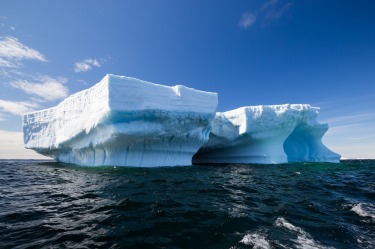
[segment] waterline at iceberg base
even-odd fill
[[[101,165],[146,167],[188,165],[195,163],[258,163],[262,164],[296,162],[339,162],[339,155],[331,151],[322,144],[321,139],[329,126],[316,123],[317,108],[306,105],[284,105],[244,107],[222,113],[216,113],[218,101],[217,93],[206,92],[179,85],[171,87],[152,83],[133,78],[108,74],[97,84],[90,88],[72,95],[56,106],[51,108],[23,115],[23,127],[25,147],[61,162],[87,166],[97,166]]]
[[[221,113],[217,113],[212,124],[212,129],[209,140],[198,152],[193,159],[193,163],[246,163],[269,164],[295,162],[329,162],[338,163],[341,156],[333,152],[323,145],[321,139],[328,129],[328,124],[319,124],[316,120],[319,108],[304,104],[286,104],[284,105],[252,106],[244,107]]]
[[[64,100],[55,107],[23,115],[23,127],[25,147],[61,162],[89,166],[107,165],[120,166],[142,166],[146,167],[159,166],[191,165],[193,156],[208,139],[212,120],[215,114],[218,101],[217,94],[197,90],[183,86],[168,87],[124,76],[106,75],[99,83],[88,89],[72,95]]]

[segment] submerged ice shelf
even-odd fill
[[[172,87],[156,84],[124,76],[106,75],[99,83],[88,89],[77,93],[67,98],[55,107],[48,109],[26,114],[23,117],[24,142],[26,147],[46,156],[52,157],[56,160],[62,162],[88,166],[103,165],[128,166],[160,166],[191,165],[193,156],[208,139],[212,120],[215,114],[218,101],[217,93],[205,92],[179,85]]]
[[[212,129],[209,140],[198,152],[193,159],[193,163],[251,163],[266,164],[296,162],[339,162],[340,156],[333,152],[323,145],[321,139],[328,129],[328,124],[319,124],[316,120],[319,108],[304,104],[286,104],[284,105],[254,106],[243,107],[233,110],[216,114],[212,124]]]
[[[179,85],[172,87],[152,83],[133,78],[108,74],[99,83],[88,89],[72,95],[53,108],[34,112],[23,115],[23,127],[25,147],[61,162],[90,166],[104,165],[123,166],[142,166],[146,167],[161,166],[190,165],[194,163],[258,163],[262,164],[294,162],[339,162],[340,156],[323,145],[321,140],[328,128],[328,124],[319,124],[316,120],[318,108],[300,104],[290,105],[256,106],[242,107],[231,111],[215,114],[218,101],[217,93],[205,92]]]

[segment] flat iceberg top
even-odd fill
[[[108,82],[109,96],[109,105],[112,109],[120,111],[155,110],[159,110],[185,112],[189,112],[212,113],[216,108],[218,100],[217,93],[207,92],[198,90],[181,85],[171,86],[173,87],[153,83],[125,76],[119,76],[108,74],[104,80]]]
[[[79,100],[93,97],[98,99],[89,104],[96,104],[105,105],[112,110],[121,111],[156,110],[184,112],[211,113],[215,111],[218,103],[218,97],[217,93],[198,90],[181,85],[172,86],[168,86],[154,83],[127,76],[120,76],[111,74],[107,74],[100,82],[90,88],[71,95],[55,107],[31,113],[44,112],[50,109],[61,108],[65,108],[72,102],[78,104]]]
[[[237,120],[243,117],[251,118],[253,121],[257,120],[261,121],[265,123],[270,119],[274,120],[277,119],[290,119],[291,116],[298,117],[304,116],[315,119],[318,114],[319,107],[313,107],[308,104],[282,104],[280,105],[267,105],[247,106],[224,112],[218,112],[217,115],[224,116],[232,120]],[[271,125],[273,123],[268,123]]]
[[[280,129],[285,130],[293,130],[298,123],[307,123],[311,126],[318,126],[324,129],[328,128],[326,124],[321,125],[316,122],[316,118],[318,114],[319,107],[313,107],[308,104],[283,104],[281,105],[269,105],[247,106],[224,112],[217,112],[214,121],[213,130],[212,132],[218,135],[223,134],[228,138],[236,139],[242,135],[251,133],[254,137],[273,136],[273,133],[278,133]]]

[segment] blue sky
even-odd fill
[[[219,111],[224,111],[248,105],[296,103],[308,103],[321,107],[319,121],[328,122],[331,128],[323,140],[330,148],[348,158],[375,158],[375,1],[306,0],[302,1],[284,0],[193,1],[179,0],[67,1],[33,1],[3,0],[0,4],[0,158],[24,158],[37,157],[33,152],[22,150],[22,125],[20,113],[52,107],[69,95],[94,85],[107,73],[130,76],[157,83],[169,85],[181,84],[198,89],[219,92]]]

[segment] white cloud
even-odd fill
[[[289,2],[282,7],[278,9],[273,9],[267,12],[265,18],[267,20],[276,20],[282,17],[293,5],[293,3]]]
[[[60,99],[64,98],[68,96],[68,88],[64,85],[68,80],[65,78],[54,78],[45,75],[35,78],[36,82],[31,82],[27,80],[17,80],[11,83],[10,85],[16,88],[20,89],[28,94],[32,95],[37,96],[42,100],[47,101],[51,101]]]
[[[278,1],[279,0],[268,0],[270,1],[266,1],[262,6],[260,10],[263,11],[271,7],[276,5]]]
[[[242,28],[245,29],[249,28],[251,26],[255,23],[256,19],[256,15],[250,12],[245,12],[242,16],[240,20],[238,25]]]
[[[293,2],[288,2],[284,4],[280,3],[279,0],[268,0],[258,9],[253,12],[245,12],[242,16],[238,24],[240,28],[246,29],[254,25],[257,20],[261,23],[261,27],[263,27],[267,26],[274,21],[278,20],[279,19],[293,6]]]
[[[10,67],[8,68],[13,67],[17,67],[17,63],[6,60],[0,57],[0,67]]]
[[[7,113],[9,113],[15,115],[21,115],[25,113],[30,112],[34,110],[34,108],[38,108],[39,106],[38,104],[30,102],[20,102],[4,100],[0,99],[0,111]]]
[[[6,120],[6,116],[4,114],[0,113],[0,121],[2,121]]]
[[[17,38],[12,37],[8,36],[9,37],[0,37],[0,66],[3,67],[16,67],[16,68],[21,66],[21,60],[34,60],[43,62],[47,61],[43,54],[19,42]]]
[[[81,79],[79,79],[78,82],[82,83],[84,85],[89,85],[85,80]]]
[[[74,71],[77,72],[85,72],[90,70],[94,67],[99,67],[102,65],[97,61],[99,60],[93,59],[85,59],[85,60],[78,62],[75,63]]]
[[[0,154],[0,159],[51,159],[43,156],[31,150],[25,149],[24,146],[23,137],[23,133],[21,132],[15,132],[0,130],[0,149],[1,147]]]

